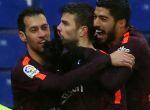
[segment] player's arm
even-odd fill
[[[52,72],[46,73],[44,73],[37,68],[33,65],[31,64],[23,66],[20,66],[14,69],[14,70],[12,73],[13,87],[16,88],[24,90],[33,92],[39,90],[51,90],[55,91],[66,90],[66,89],[74,87],[79,84],[84,83],[93,75],[97,74],[97,70],[98,72],[101,68],[102,69],[111,64],[110,57],[109,55],[100,55],[95,52],[95,54],[92,60],[86,64],[76,69],[72,70],[68,72],[63,75],[60,75]],[[88,55],[93,54],[93,51],[89,52],[89,49],[85,49],[85,51],[83,52],[90,54]],[[20,65],[22,65],[21,63]]]
[[[149,86],[150,82],[150,48],[147,41],[143,38],[140,39],[133,39],[133,40],[135,43],[132,49],[133,49],[132,53],[133,53],[136,59],[135,62],[135,66],[133,67],[142,73],[141,75],[140,73],[140,76],[143,80],[143,84],[144,84],[146,88],[147,86],[147,91],[148,89],[150,94],[150,84]]]
[[[117,51],[115,52],[110,55],[111,57],[111,61],[113,66],[106,67],[106,68],[99,72],[103,74],[98,75],[98,81],[99,81],[101,86],[102,86],[106,89],[112,90],[116,90],[120,88],[129,78],[131,75],[132,68],[134,64],[134,61],[135,59],[133,55],[123,52],[119,51]]]
[[[99,70],[103,69],[107,66],[111,64],[110,57],[109,55],[98,55],[97,52],[95,52],[96,54],[91,61],[84,65],[83,65],[80,67],[76,69],[72,70],[68,72],[63,75],[59,75],[51,73],[50,73],[46,76],[44,80],[41,80],[39,79],[41,87],[44,88],[58,90],[66,90],[66,89],[74,87],[79,84],[84,83],[88,80],[91,76],[96,75]]]

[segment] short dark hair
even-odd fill
[[[98,0],[96,4],[97,7],[103,7],[109,9],[111,15],[114,17],[115,21],[117,21],[121,19],[125,19],[127,23],[126,22],[126,26],[129,26],[129,24],[131,12],[130,6],[128,0]]]
[[[25,9],[19,14],[18,18],[17,22],[18,20],[18,30],[21,31],[25,32],[25,27],[24,18],[27,16],[33,16],[41,14],[45,15],[44,10],[40,8],[30,7],[29,7]]]
[[[71,3],[64,5],[64,6],[61,10],[61,12],[62,14],[67,13],[74,14],[75,16],[75,21],[77,26],[87,26],[88,28],[88,32],[89,38],[91,41],[91,37],[92,38],[94,34],[94,30],[93,26],[94,16],[93,17],[94,12],[94,8],[88,4],[86,3]]]

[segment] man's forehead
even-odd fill
[[[27,16],[27,18],[26,16],[24,20],[25,24],[26,25],[32,27],[30,26],[34,27],[32,26],[36,27],[34,26],[40,26],[46,24],[48,24],[46,19],[45,16]]]
[[[110,11],[106,8],[102,7],[96,7],[94,13],[97,14],[110,15]]]
[[[61,20],[64,21],[73,21],[71,22],[75,21],[75,15],[74,14],[66,13],[62,15]]]

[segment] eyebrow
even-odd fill
[[[65,20],[60,20],[64,23],[67,23],[67,21]]]
[[[106,16],[102,15],[98,15],[94,14],[94,16],[105,18],[109,18]]]
[[[48,22],[47,24],[40,25],[43,26],[49,26]]]
[[[40,24],[40,28],[42,26],[48,26],[50,25],[46,23],[41,25]],[[34,28],[38,27],[36,24],[35,26],[31,26],[30,28]]]

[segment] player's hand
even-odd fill
[[[47,61],[54,64],[59,62],[60,58],[62,54],[63,49],[63,45],[62,45],[61,41],[53,40],[51,41],[47,41],[45,42],[43,56],[45,57],[46,61]]]
[[[121,51],[116,51],[110,54],[111,60],[113,66],[123,66],[131,68],[134,66],[135,62],[135,57],[131,54]]]

